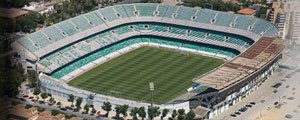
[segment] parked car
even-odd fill
[[[60,108],[60,110],[64,111],[68,110],[65,108]]]
[[[236,115],[240,115],[242,113],[238,112],[235,112]]]
[[[243,107],[239,109],[240,112],[244,112],[247,111],[247,107]]]
[[[283,84],[280,82],[278,82],[271,87],[276,88],[277,88],[281,86]]]
[[[246,107],[251,108],[253,106],[251,104],[247,104]]]
[[[234,117],[238,116],[235,114],[230,114],[230,116]]]
[[[253,102],[250,102],[251,105],[255,105],[257,103]]]
[[[68,106],[66,107],[65,108],[69,110],[73,110],[73,108]]]
[[[18,98],[22,101],[26,101],[26,99],[22,98]]]

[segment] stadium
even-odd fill
[[[273,72],[278,66],[278,62],[282,57],[281,53],[284,48],[284,42],[276,38],[278,29],[267,21],[253,17],[205,9],[163,4],[145,3],[136,3],[134,4],[125,4],[106,7],[63,21],[22,37],[13,43],[12,47],[17,51],[24,66],[37,70],[39,74],[40,86],[42,90],[55,96],[67,99],[70,94],[84,98],[86,103],[100,106],[104,101],[108,101],[115,105],[127,104],[131,107],[149,106],[151,99],[149,89],[149,82],[153,82],[155,86],[153,103],[161,108],[176,109],[182,108],[194,110],[199,118],[212,118],[244,98],[259,87]]]

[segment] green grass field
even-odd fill
[[[144,47],[140,48],[120,56],[101,65],[87,72],[68,83],[69,85],[97,93],[133,100],[146,102],[150,102],[149,86],[149,82],[153,81],[155,85],[154,98],[154,103],[159,104],[165,103],[170,101],[182,94],[185,93],[186,89],[193,85],[192,79],[213,69],[224,63],[223,60],[199,55],[193,54],[181,54],[180,52],[164,48]]]

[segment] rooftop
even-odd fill
[[[247,15],[252,15],[256,13],[256,10],[254,10],[250,8],[245,8],[240,10],[236,13]]]
[[[16,17],[24,15],[28,13],[27,11],[21,9],[13,8],[8,8],[10,9],[4,8],[0,8],[0,17],[9,18],[16,18]]]
[[[264,38],[266,37],[262,38],[258,41],[254,45],[235,59],[213,71],[205,75],[199,77],[193,80],[194,82],[199,83],[205,86],[208,86],[215,89],[220,90],[227,88],[244,79],[248,76],[252,74],[264,66],[272,60],[283,50],[284,46],[284,42],[281,40],[275,40],[275,38]]]

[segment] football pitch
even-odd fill
[[[111,60],[81,75],[68,83],[70,85],[86,90],[105,95],[132,100],[145,102],[149,102],[151,101],[149,89],[149,82],[154,82],[155,89],[154,94],[154,103],[161,104],[168,102],[186,92],[186,89],[193,85],[192,79],[213,69],[224,63],[224,60],[199,55],[190,53],[191,54],[183,54],[174,50],[164,48],[142,47]]]

